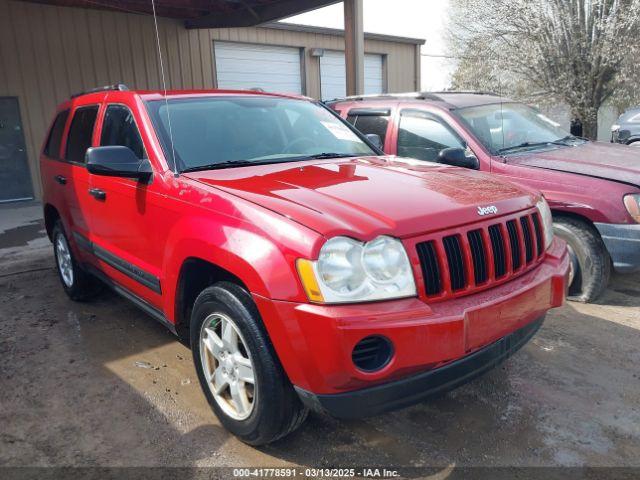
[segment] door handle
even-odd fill
[[[100,189],[96,188],[89,188],[88,193],[96,199],[102,201],[106,199],[106,192]]]
[[[54,180],[61,185],[66,185],[67,181],[66,177],[65,177],[61,175],[56,175],[55,177],[54,175]]]

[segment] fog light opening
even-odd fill
[[[381,370],[388,364],[393,356],[393,347],[390,340],[381,336],[368,336],[357,343],[352,352],[352,360],[355,366],[360,370],[369,373]]]

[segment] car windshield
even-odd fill
[[[179,170],[190,171],[309,159],[372,155],[377,155],[353,130],[322,106],[308,101],[266,96],[240,96],[236,97],[205,97],[148,101],[147,107],[168,159],[174,151]]]
[[[478,139],[492,154],[515,153],[519,151],[540,148],[547,148],[554,145],[570,145],[583,142],[584,140],[574,137],[560,127],[558,123],[548,118],[537,110],[526,105],[518,103],[502,103],[456,109],[455,112],[472,131]]]

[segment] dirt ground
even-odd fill
[[[307,467],[384,465],[392,467],[425,466],[640,466],[640,276],[616,276],[597,305],[569,304],[550,313],[542,329],[527,346],[495,371],[439,399],[375,418],[345,422],[313,414],[300,430],[280,442],[260,449],[246,446],[224,431],[210,410],[199,387],[188,349],[163,327],[118,296],[107,291],[92,303],[74,304],[64,295],[53,266],[52,250],[38,220],[39,206],[33,206],[16,215],[12,210],[0,210],[0,322],[0,466],[298,466]]]

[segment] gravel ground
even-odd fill
[[[221,428],[200,391],[189,350],[158,323],[109,291],[90,303],[78,304],[66,299],[53,267],[52,251],[39,222],[26,215],[8,219],[8,210],[0,210],[4,226],[0,235],[0,466],[193,466],[292,466],[309,467],[386,465],[390,468],[440,466],[446,474],[453,468],[471,466],[539,466],[640,467],[640,275],[614,277],[610,288],[596,305],[569,304],[551,312],[541,330],[527,346],[500,367],[481,378],[438,399],[400,411],[365,420],[344,422],[313,414],[299,431],[275,444],[257,449],[244,445]]]

